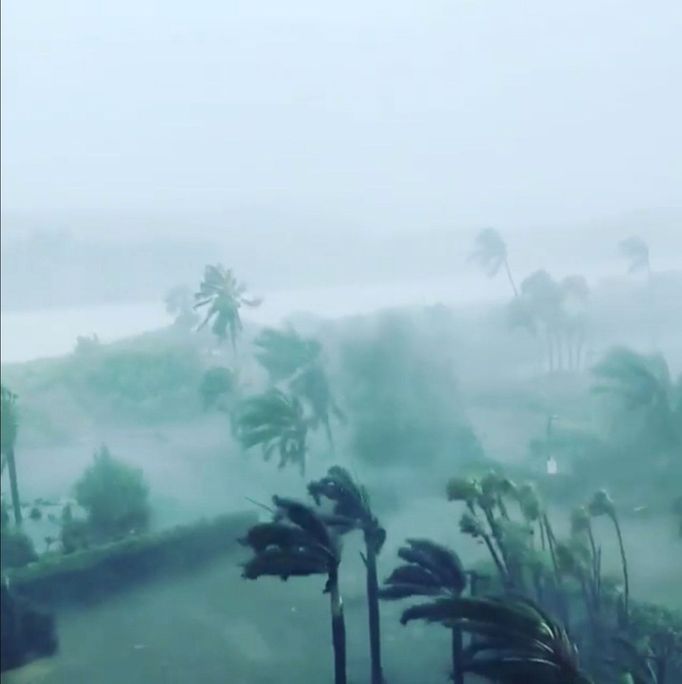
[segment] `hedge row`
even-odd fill
[[[139,535],[105,545],[68,554],[46,554],[37,561],[26,566],[8,571],[11,586],[22,595],[45,604],[87,602],[100,599],[143,580],[153,579],[168,573],[186,571],[233,551],[238,538],[258,519],[255,513],[234,513],[188,525],[179,526],[159,533]]]

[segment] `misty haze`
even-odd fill
[[[2,5],[1,457],[2,684],[330,683],[339,684],[679,684],[682,680],[682,5],[676,0],[577,2],[470,0],[325,4],[308,0],[249,2],[6,0]]]

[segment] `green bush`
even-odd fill
[[[148,487],[144,479],[142,471],[113,458],[105,445],[95,454],[93,464],[87,468],[75,487],[75,497],[78,503],[87,513],[89,525],[93,534],[102,538],[114,538],[145,529],[148,523],[150,512],[148,501]]]
[[[3,568],[17,568],[22,567],[38,559],[38,557],[31,540],[27,535],[20,531],[12,528],[8,525],[3,525],[0,535],[0,557]]]

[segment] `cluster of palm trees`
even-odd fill
[[[308,433],[312,429],[323,428],[330,446],[334,448],[332,418],[343,419],[343,414],[333,396],[323,361],[321,344],[316,340],[302,337],[292,327],[281,330],[266,328],[254,340],[255,358],[267,374],[268,386],[264,392],[244,398],[239,395],[236,371],[221,367],[211,368],[205,375],[201,387],[205,405],[215,403],[220,398],[229,397],[227,410],[230,414],[234,433],[244,448],[260,447],[267,461],[276,452],[279,457],[279,466],[296,465],[305,475]],[[206,313],[199,330],[209,324],[220,341],[229,338],[234,351],[243,328],[240,309],[259,305],[261,300],[247,296],[247,286],[237,280],[231,270],[219,265],[208,265],[195,298],[195,308],[204,308]]]
[[[498,231],[487,227],[478,234],[470,259],[480,265],[489,277],[494,277],[503,269],[513,292],[513,298],[508,307],[508,321],[511,328],[521,328],[543,339],[546,349],[548,371],[579,370],[584,366],[585,344],[589,321],[589,309],[590,289],[586,280],[582,275],[571,275],[557,281],[546,270],[537,270],[522,280],[518,287],[509,264],[507,245]],[[652,275],[648,246],[641,238],[633,237],[621,242],[619,246],[620,252],[627,259],[629,273],[646,272],[648,281],[648,290],[652,298]]]
[[[264,576],[276,576],[285,581],[291,577],[320,575],[326,578],[325,591],[330,597],[331,624],[335,679],[336,684],[346,684],[346,631],[339,578],[341,560],[341,535],[357,530],[363,533],[366,553],[361,555],[366,569],[370,656],[370,675],[372,684],[384,684],[381,650],[379,600],[428,599],[408,606],[402,613],[401,624],[419,620],[441,624],[451,632],[451,659],[455,684],[463,684],[466,673],[478,674],[498,683],[517,684],[530,681],[539,684],[589,684],[589,680],[579,666],[577,649],[563,626],[531,599],[507,593],[496,596],[476,596],[477,573],[467,572],[456,553],[427,539],[411,539],[397,552],[402,564],[395,568],[380,588],[377,577],[376,559],[384,544],[386,533],[371,509],[368,493],[343,469],[335,465],[321,480],[310,483],[308,490],[317,506],[275,496],[272,521],[253,526],[242,541],[253,553],[243,566],[243,577],[251,580]],[[468,586],[470,595],[463,596]]]

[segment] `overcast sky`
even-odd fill
[[[376,230],[481,223],[508,226],[577,221],[630,210],[682,208],[682,2],[678,0],[362,0],[197,0],[2,0],[2,192],[3,214],[201,214],[224,217],[235,211],[288,212],[312,223],[319,216],[333,217],[329,224],[372,225]]]

